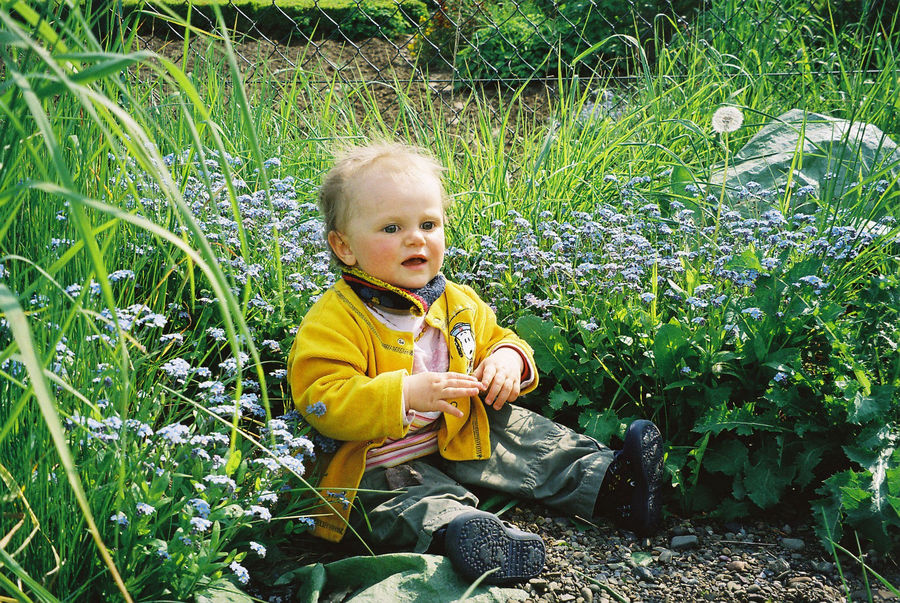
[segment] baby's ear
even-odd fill
[[[354,266],[357,262],[355,256],[346,241],[345,236],[334,230],[328,232],[327,239],[329,245],[337,257],[347,266]]]

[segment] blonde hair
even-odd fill
[[[445,210],[449,207],[450,201],[446,194],[442,179],[445,168],[427,151],[421,148],[394,142],[375,142],[368,145],[347,147],[337,154],[334,166],[325,175],[320,187],[318,197],[318,206],[324,222],[324,234],[326,239],[330,231],[337,231],[346,225],[353,199],[350,198],[350,189],[355,179],[376,168],[392,176],[402,176],[409,177],[426,175],[434,177],[439,186],[443,206]]]

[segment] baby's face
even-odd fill
[[[373,167],[355,181],[348,192],[350,207],[349,216],[342,230],[329,232],[328,241],[337,256],[348,266],[356,266],[372,276],[390,284],[408,289],[421,288],[435,277],[441,269],[445,250],[444,215],[440,184],[432,175],[412,176],[380,173]]]

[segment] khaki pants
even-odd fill
[[[488,408],[492,457],[486,460],[451,462],[433,454],[391,469],[377,468],[364,473],[351,519],[352,525],[371,547],[425,552],[431,542],[434,531],[447,524],[455,517],[478,506],[478,499],[465,486],[483,487],[517,498],[537,501],[567,515],[591,518],[603,478],[613,456],[612,450],[587,437],[522,407],[506,404],[499,412]]]

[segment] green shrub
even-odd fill
[[[475,80],[519,80],[530,76],[538,71],[551,49],[553,23],[542,13],[533,9],[523,11],[514,5],[500,5],[488,22],[474,31],[471,40],[459,49],[457,67],[466,77]],[[551,66],[556,67],[555,59]]]
[[[428,13],[425,4],[422,0],[367,0],[361,3],[354,0],[221,0],[198,0],[189,2],[170,0],[160,2],[185,19],[190,9],[191,23],[203,29],[209,29],[216,22],[212,5],[218,4],[221,8],[225,22],[236,29],[257,35],[261,32],[271,38],[286,40],[300,35],[321,38],[339,31],[351,41],[371,37],[394,38],[412,33],[420,19]],[[123,8],[128,15],[143,3],[138,0],[125,0]],[[153,24],[155,19],[144,14],[140,17],[146,26]]]

